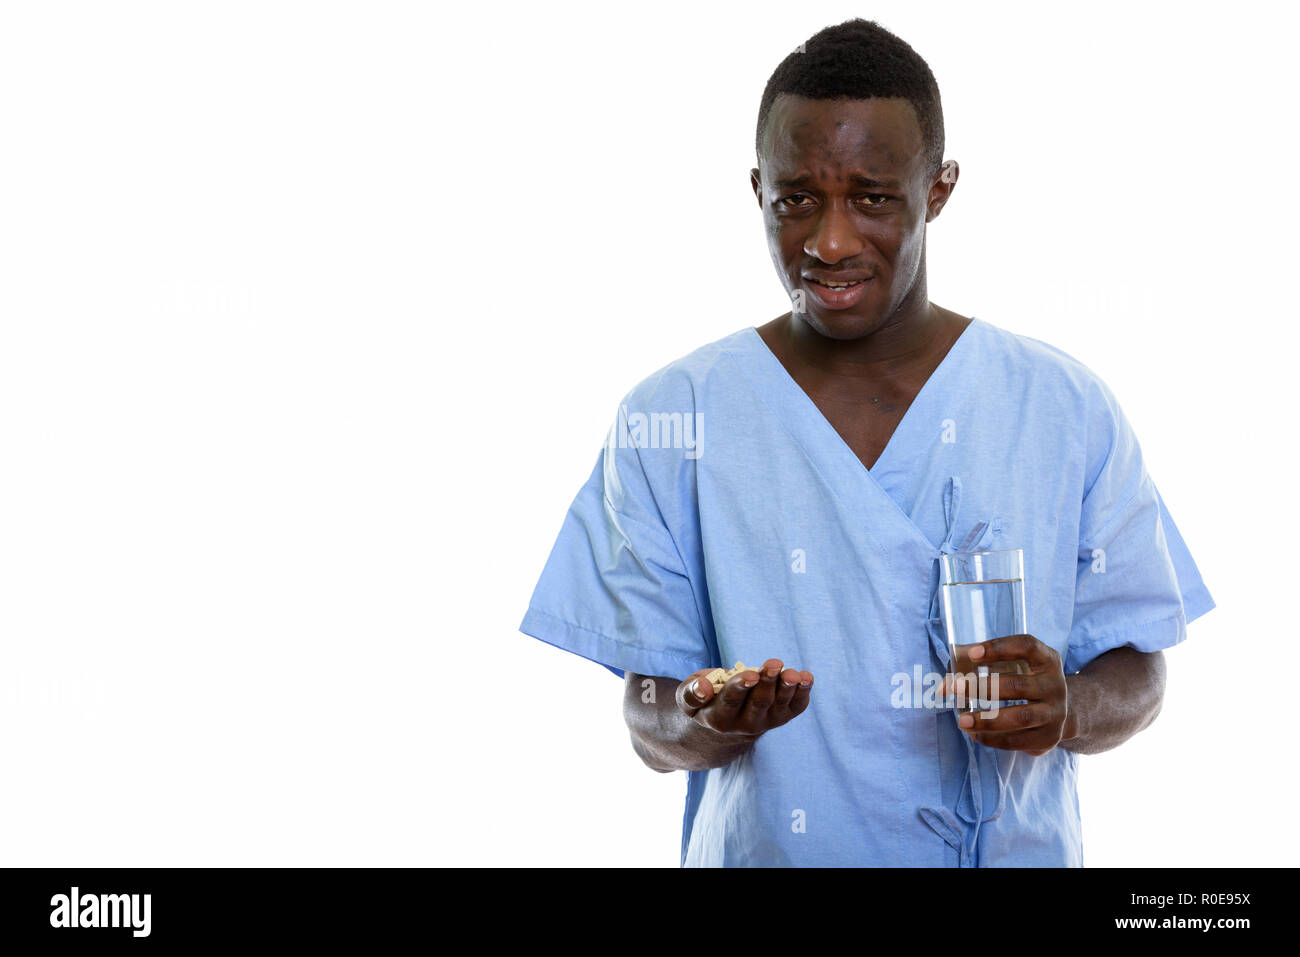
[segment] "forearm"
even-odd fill
[[[717,732],[700,724],[686,715],[676,704],[677,681],[669,678],[651,677],[627,673],[624,712],[634,750],[647,766],[657,771],[702,770],[724,766],[752,748],[756,735]],[[648,680],[654,682],[653,689],[643,683]]]
[[[1162,652],[1142,653],[1130,648],[1116,648],[1098,657],[1077,674],[1067,676],[1067,716],[1060,748],[1082,754],[1100,753],[1118,746],[1152,723],[1160,710],[1165,686],[1166,668]]]

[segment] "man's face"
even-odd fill
[[[924,285],[916,288],[924,263],[925,224],[938,213],[951,190],[955,175],[942,177],[928,168],[919,124],[912,105],[903,99],[817,100],[782,94],[772,105],[758,169],[752,171],[753,186],[763,213],[770,251],[781,279],[796,305],[802,297],[804,319],[821,335],[840,340],[858,339],[880,328],[914,294],[924,297]]]

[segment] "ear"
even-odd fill
[[[757,167],[751,170],[751,184],[760,208],[762,208],[763,203],[761,177],[760,171]]]
[[[959,176],[959,164],[954,160],[946,160],[935,175],[932,181],[927,198],[926,223],[936,219],[951,195]]]

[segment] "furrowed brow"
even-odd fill
[[[900,188],[900,184],[892,180],[879,180],[857,174],[850,177],[850,181],[853,185],[861,187],[874,188],[896,189]]]
[[[873,178],[860,174],[852,174],[848,179],[852,185],[861,188],[873,188],[898,189],[902,186],[896,180],[882,180]],[[805,186],[813,179],[807,172],[794,177],[775,180],[772,185],[777,188],[800,188]]]

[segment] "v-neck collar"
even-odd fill
[[[938,390],[935,386],[936,380],[942,380],[950,368],[957,364],[956,359],[968,340],[972,339],[971,329],[983,321],[973,315],[970,321],[920,388],[894,429],[885,447],[869,470],[852,450],[806,392],[791,375],[779,358],[772,352],[755,327],[749,327],[745,332],[755,341],[756,347],[779,371],[778,378],[783,378],[797,392],[841,443],[863,470],[874,477],[879,477],[891,456],[891,452],[901,443],[896,441],[911,421],[916,419],[918,407],[927,403],[930,397]]]
[[[851,501],[861,497],[864,487],[870,495],[882,497],[920,540],[930,549],[935,548],[894,498],[880,483],[881,476],[906,464],[897,460],[908,441],[908,430],[914,428],[917,420],[928,414],[947,381],[972,347],[974,339],[983,331],[984,321],[974,316],[922,386],[894,430],[885,448],[869,470],[767,345],[754,326],[740,331],[740,341],[751,359],[748,365],[757,394],[779,419],[812,461],[824,469],[833,486]]]

